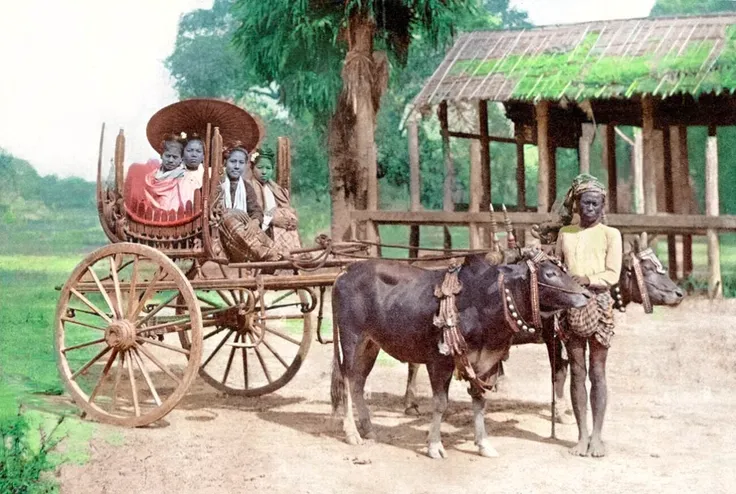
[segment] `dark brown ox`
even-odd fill
[[[624,309],[631,303],[643,304],[647,313],[651,312],[651,306],[678,306],[683,299],[683,292],[668,276],[662,264],[651,249],[639,250],[637,242],[632,246],[632,250],[624,256],[619,283],[611,291],[617,307]],[[554,346],[555,340],[552,319],[543,317],[543,332],[531,334],[523,332],[513,333],[512,345],[535,343],[546,343],[551,368],[555,368],[554,375],[555,413],[558,420],[564,423],[574,423],[574,418],[565,398],[564,388],[569,361],[562,353],[561,345]],[[405,396],[405,413],[418,412],[418,406],[416,402],[416,380],[419,364],[410,363]],[[499,363],[499,377],[503,375],[503,364]],[[556,355],[552,353],[556,347]]]
[[[454,357],[440,353],[439,346],[441,331],[433,325],[433,317],[438,313],[439,301],[434,295],[434,288],[442,284],[444,271],[422,269],[390,261],[372,260],[351,265],[336,281],[333,290],[334,355],[332,381],[332,406],[335,413],[345,398],[343,426],[348,444],[359,444],[363,438],[375,438],[364,394],[366,380],[381,349],[400,361],[426,364],[433,392],[434,413],[428,437],[428,455],[433,458],[446,457],[440,434],[440,425],[447,406],[449,386],[455,366]],[[532,285],[533,273],[527,263],[499,266],[493,266],[479,255],[466,258],[458,275],[462,288],[456,297],[459,327],[468,347],[468,359],[477,377],[491,386],[496,376],[498,363],[510,346],[513,335],[519,329],[509,327],[505,319],[506,295],[499,283],[499,276],[502,272],[505,286],[521,320],[530,321],[533,315],[532,286],[538,288],[540,310],[551,311],[583,306],[591,294],[571,279],[556,263],[546,259],[533,265],[536,269],[536,284]],[[484,422],[484,392],[472,386],[470,392],[473,404],[476,443],[482,456],[498,456],[487,439]],[[358,409],[360,434],[353,417],[352,405],[353,399]]]

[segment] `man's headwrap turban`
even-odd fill
[[[558,212],[563,218],[563,223],[568,224],[572,218],[574,201],[586,192],[597,192],[606,197],[607,193],[606,187],[595,177],[589,174],[584,173],[578,175],[573,181],[571,186],[565,196],[561,207]]]

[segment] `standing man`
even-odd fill
[[[566,225],[560,229],[555,248],[556,255],[562,259],[574,279],[587,288],[596,296],[582,309],[569,309],[561,321],[571,366],[571,400],[579,432],[578,444],[569,450],[573,455],[603,457],[606,451],[601,436],[607,401],[607,389],[605,368],[608,350],[613,333],[613,302],[609,291],[610,287],[618,282],[622,260],[622,240],[619,230],[602,224],[607,190],[595,177],[583,173],[574,180],[564,202],[569,209],[569,219],[576,211],[580,218],[579,224]],[[593,432],[589,437],[587,421],[586,354],[588,348],[591,388],[590,399],[593,417]]]

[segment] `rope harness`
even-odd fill
[[[444,355],[452,355],[455,362],[456,376],[470,382],[474,392],[482,392],[491,388],[493,384],[482,379],[477,375],[468,358],[468,347],[459,327],[459,315],[456,304],[456,296],[463,289],[458,277],[461,267],[456,259],[452,259],[441,284],[435,287],[434,296],[438,298],[440,302],[438,314],[434,316],[433,324],[442,330],[442,337],[438,345],[440,353]],[[527,324],[521,315],[510,290],[505,285],[503,272],[499,272],[498,281],[499,293],[501,297],[506,326],[514,332],[525,331],[533,334],[542,326],[540,309],[538,271],[537,265],[544,260],[551,260],[543,252],[539,252],[532,258],[525,261],[530,273],[530,299],[532,314],[532,324]]]

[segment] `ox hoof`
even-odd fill
[[[560,408],[556,408],[555,412],[556,418],[556,422],[560,424],[568,425],[575,424],[576,421],[571,409],[562,407]]]
[[[419,416],[421,415],[417,404],[413,403],[405,408],[404,414],[406,415],[413,416]]]
[[[375,442],[377,438],[375,431],[371,430],[362,435],[365,441]]]
[[[606,449],[605,445],[601,439],[591,438],[590,443],[588,447],[588,454],[593,457],[604,457],[606,454]]]
[[[346,438],[346,442],[351,445],[355,446],[356,445],[362,445],[363,443],[363,439],[358,435],[360,434],[348,434]]]
[[[588,446],[589,444],[587,439],[581,439],[574,447],[570,448],[569,453],[575,456],[588,456]]]
[[[447,457],[446,451],[441,443],[430,443],[428,449],[428,456],[434,459],[442,459]]]
[[[486,442],[479,445],[479,452],[480,456],[487,458],[495,458],[500,456],[496,449],[493,446]]]

